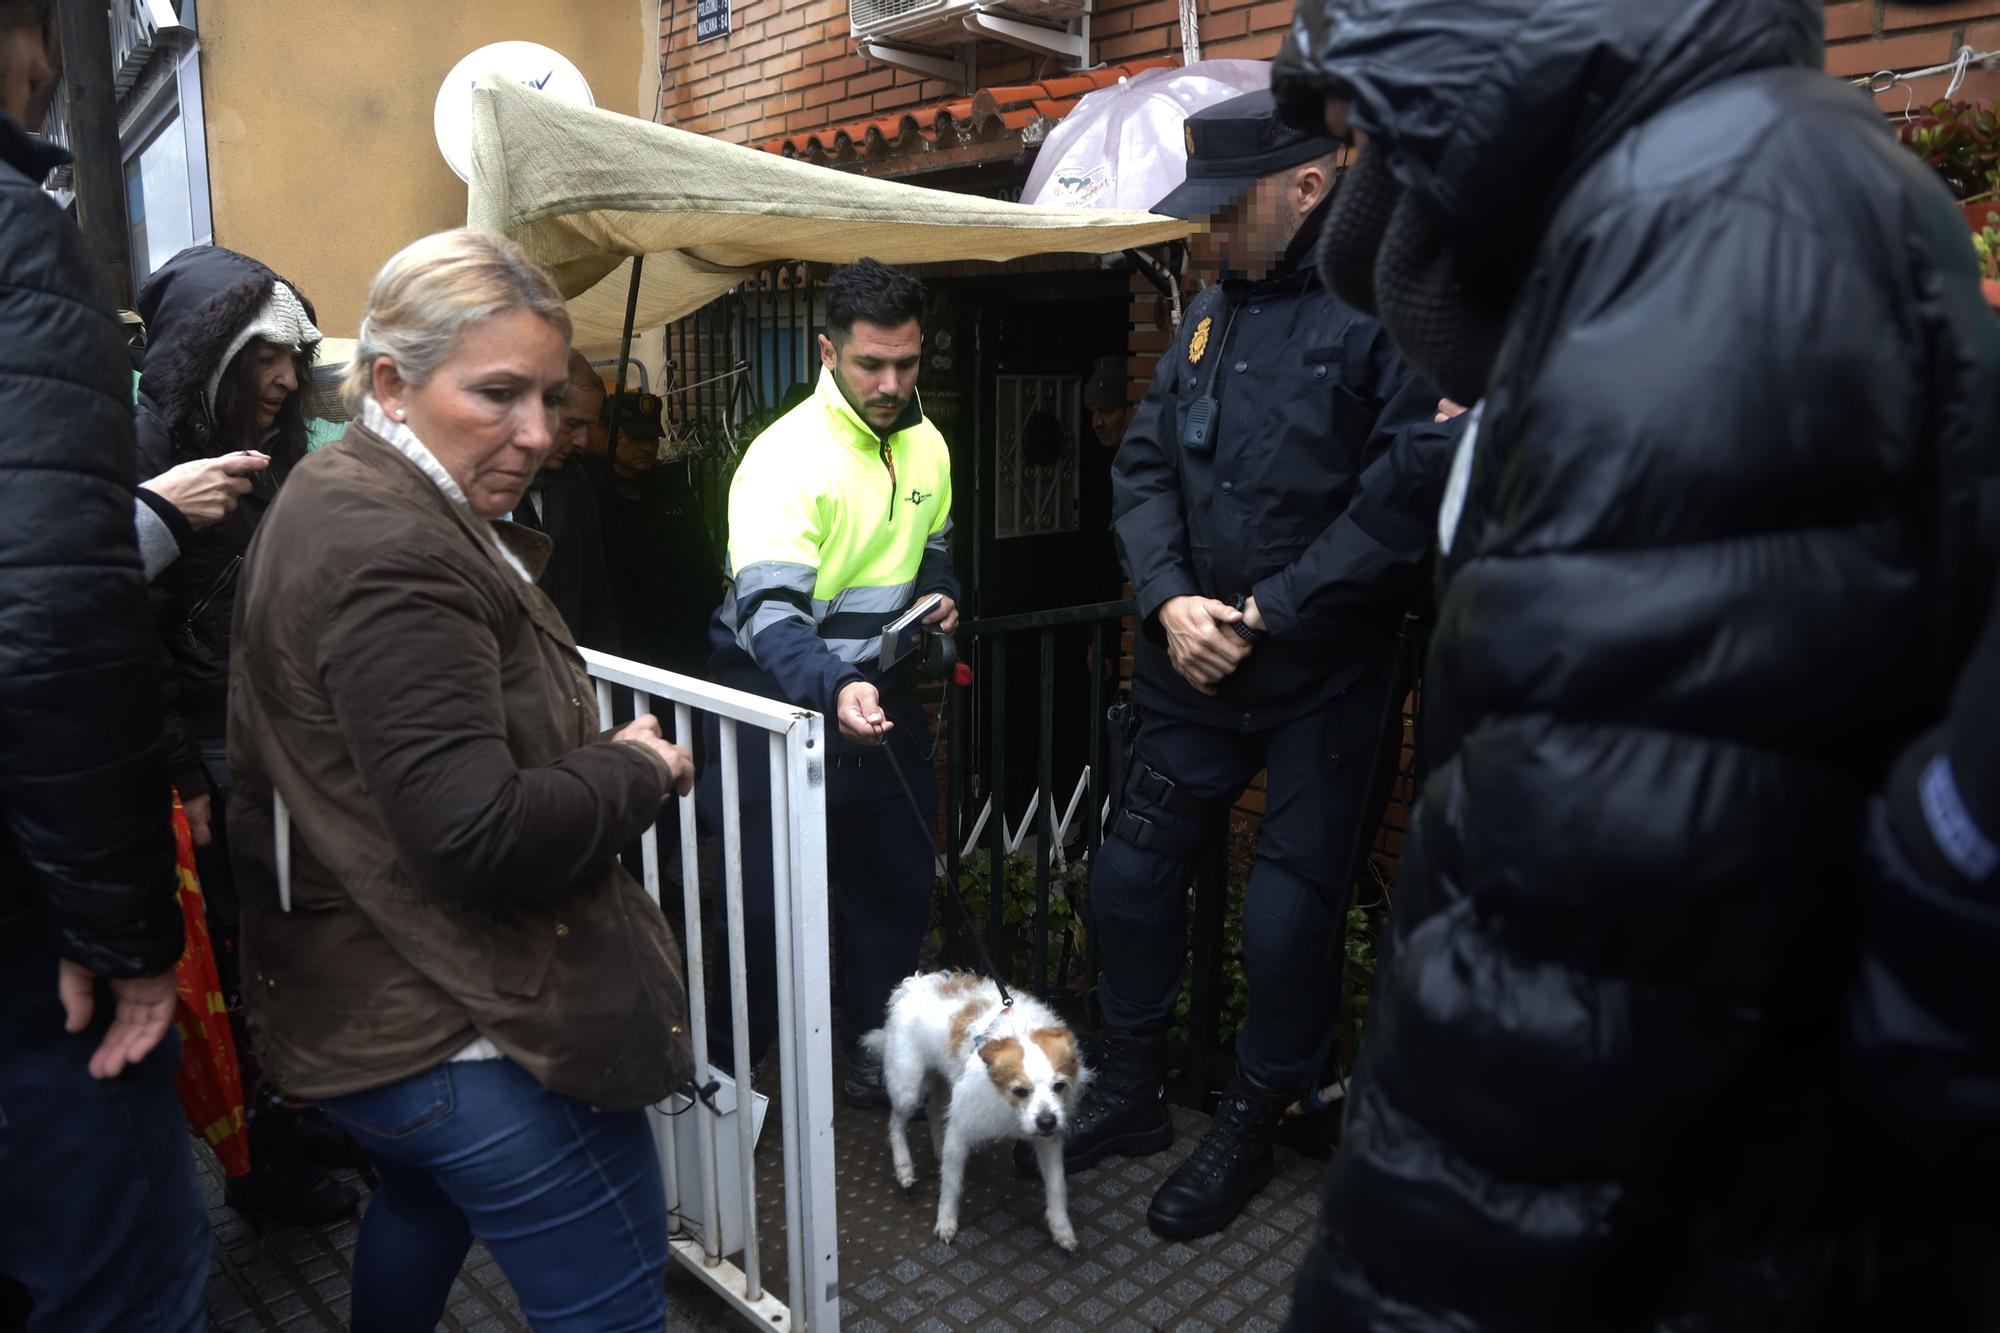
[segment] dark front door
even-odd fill
[[[1124,585],[1109,533],[1109,451],[1095,442],[1080,396],[1096,359],[1125,353],[1129,318],[1126,274],[1087,270],[936,282],[921,387],[927,410],[953,446],[957,559],[969,619],[988,619],[1119,599]],[[1005,727],[1008,816],[1017,821],[1037,786],[1041,701],[1041,634],[1026,630],[969,645],[977,673],[965,735],[974,739],[969,772],[981,778],[973,809],[986,797],[995,721]],[[1089,630],[1072,627],[1052,632],[1052,775],[1057,813],[1065,806],[1089,757]],[[1005,699],[995,696],[998,659],[1004,653]]]

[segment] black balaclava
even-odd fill
[[[1381,319],[1407,360],[1454,401],[1470,404],[1484,395],[1504,331],[1505,301],[1495,302],[1470,281],[1462,258],[1448,243],[1444,220],[1421,198],[1407,191],[1391,172],[1387,158],[1373,143],[1365,147],[1343,179],[1320,239],[1316,260],[1322,281],[1344,301]]]

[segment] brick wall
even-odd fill
[[[663,119],[679,127],[744,143],[761,142],[794,130],[844,122],[954,97],[961,89],[861,59],[849,38],[846,0],[737,0],[731,35],[697,46],[693,39],[693,5],[674,3],[665,16]],[[1935,4],[1902,0],[1838,0],[1825,6],[1829,73],[1853,78],[1883,69],[1908,70],[1948,61],[1963,41],[1982,51],[2000,48],[2000,0],[1944,0]],[[1179,54],[1178,0],[1104,0],[1093,22],[1094,57],[1105,63]],[[1292,13],[1289,0],[1197,0],[1204,57],[1266,59],[1274,54]],[[986,85],[1014,84],[1061,72],[1055,63],[987,44],[980,46],[977,82]],[[2000,99],[2000,70],[1974,69],[1961,90],[1962,97]],[[1936,74],[1910,86],[1917,106],[1941,96],[1948,76]],[[1900,87],[1879,97],[1885,110],[1900,111],[1911,96]]]
[[[730,35],[696,46],[693,39],[693,4],[672,4],[663,36],[663,120],[678,127],[740,143],[760,143],[793,131],[846,122],[960,96],[963,89],[860,58],[849,35],[847,0],[736,0]],[[1094,59],[1109,63],[1180,54],[1178,0],[1100,0],[1092,24]],[[1292,15],[1290,0],[1199,0],[1201,53],[1206,58],[1270,59],[1275,54]],[[983,86],[1016,85],[1065,72],[1058,63],[987,42],[978,48],[977,83]]]
[[[2000,0],[1945,0],[1939,3],[1909,3],[1896,0],[1843,0],[1825,5],[1828,73],[1850,79],[1883,70],[1908,71],[1951,61],[1961,43],[1969,43],[1979,52],[2000,50]],[[1901,113],[1907,105],[1919,109],[1942,97],[1950,76],[1938,73],[1877,95],[1878,104],[1887,112]],[[1972,68],[1955,96],[1962,99],[2000,99],[2000,70]]]

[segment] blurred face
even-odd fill
[[[286,402],[301,386],[296,354],[289,348],[259,339],[254,340],[245,354],[252,358],[257,419],[260,430],[267,431],[273,427]]]
[[[1273,270],[1305,220],[1324,198],[1329,181],[1324,166],[1314,163],[1263,178],[1242,198],[1209,220],[1207,233],[1197,235],[1190,243],[1191,255],[1198,269],[1209,274],[1241,273],[1260,278]]]
[[[630,480],[643,476],[651,471],[657,463],[658,440],[630,436],[621,429],[614,465],[614,469],[618,475]]]
[[[838,343],[823,334],[818,338],[823,362],[850,405],[878,432],[889,430],[907,408],[915,393],[923,340],[920,321],[913,318],[894,329],[859,319]]]
[[[0,108],[30,132],[39,132],[57,86],[58,72],[47,38],[41,29],[30,27],[0,32]]]
[[[464,332],[452,354],[423,385],[408,383],[388,356],[377,358],[373,375],[374,394],[391,416],[399,414],[464,491],[475,515],[494,520],[513,510],[552,445],[568,380],[566,335],[560,328],[527,311],[518,310],[477,323]]]
[[[572,383],[569,398],[560,410],[555,443],[543,465],[546,470],[559,470],[570,456],[587,450],[592,428],[595,424],[603,403],[603,394],[588,385]]]
[[[1101,446],[1107,448],[1117,448],[1132,416],[1130,405],[1117,408],[1091,407],[1090,412],[1090,421],[1093,434]]]

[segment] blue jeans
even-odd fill
[[[666,1318],[667,1211],[656,1148],[643,1110],[598,1113],[580,1101],[550,1092],[512,1061],[497,1059],[446,1064],[394,1085],[321,1101],[322,1109],[357,1140],[377,1166],[381,1182],[366,1209],[355,1258],[351,1315],[353,1333],[428,1332],[436,1327],[474,1235],[486,1243],[515,1290],[525,1316],[538,1333],[659,1332]]]
[[[43,948],[0,949],[0,1271],[24,1286],[32,1302],[29,1333],[112,1330],[140,1333],[194,1333],[205,1328],[211,1232],[195,1179],[194,1150],[174,1088],[181,1043],[172,1031],[148,1057],[113,1080],[94,1080],[86,1068],[114,1013],[111,995],[100,983],[92,1024],[81,1034],[67,1034],[56,988],[57,960]]]

